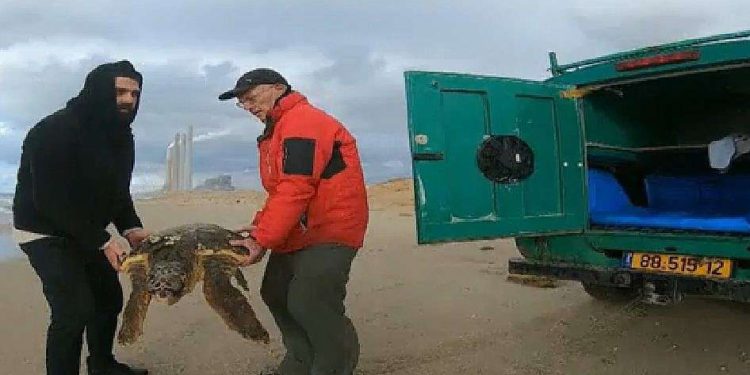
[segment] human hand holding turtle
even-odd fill
[[[113,237],[106,245],[103,250],[106,257],[113,269],[119,272],[121,269],[121,264],[128,254],[123,246],[115,239]],[[134,249],[140,245],[143,241],[145,239],[152,234],[152,231],[144,229],[136,229],[128,233],[124,236],[132,248]]]
[[[127,240],[132,248],[134,249],[140,245],[143,240],[149,237],[152,233],[152,231],[145,229],[136,229],[130,232],[129,232],[124,236]]]
[[[118,241],[113,238],[106,244],[106,246],[103,251],[107,259],[114,270],[119,272],[121,264],[126,254],[125,250],[118,242]]]
[[[249,251],[249,254],[244,256],[239,260],[239,266],[244,267],[260,262],[266,253],[266,249],[263,248],[250,236],[250,232],[254,230],[256,226],[248,225],[240,228],[234,231],[246,238],[243,239],[231,240],[229,245],[233,246],[244,247]]]

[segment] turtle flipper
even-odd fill
[[[217,312],[229,328],[238,332],[242,337],[265,343],[269,343],[269,334],[257,318],[255,313],[248,301],[237,288],[231,284],[231,277],[236,275],[233,271],[236,267],[219,258],[207,257],[202,261],[204,269],[203,288],[205,297],[212,309]]]
[[[148,254],[141,253],[143,254],[138,254],[128,255],[124,260],[120,266],[120,272],[129,272],[131,267],[144,264],[148,259]]]
[[[244,275],[239,268],[237,268],[235,274],[235,278],[240,287],[242,287],[245,291],[249,291],[249,288],[248,283]]]
[[[148,307],[151,300],[151,296],[148,292],[147,287],[147,281],[148,267],[146,262],[131,263],[128,268],[128,272],[131,280],[132,288],[128,301],[123,313],[122,325],[118,334],[118,342],[122,345],[126,345],[134,343],[143,333],[143,325]]]

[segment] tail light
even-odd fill
[[[679,63],[698,60],[700,59],[700,51],[684,51],[673,53],[653,56],[642,58],[626,60],[616,64],[616,71],[625,71],[636,70],[656,66]]]

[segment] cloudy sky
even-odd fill
[[[280,71],[315,104],[342,120],[357,137],[369,182],[410,175],[405,114],[403,71],[411,69],[453,71],[533,79],[547,78],[547,51],[557,51],[561,64],[616,51],[704,35],[750,29],[748,1],[591,0],[545,1],[538,0],[428,1],[211,0],[111,1],[55,1],[0,0],[0,192],[13,191],[21,141],[31,125],[60,106],[79,91],[86,73],[100,63],[126,58],[145,75],[141,109],[133,126],[137,142],[136,176],[132,188],[139,191],[160,187],[163,182],[165,148],[177,133],[192,124],[201,141],[195,146],[196,182],[220,173],[231,173],[237,186],[257,187],[256,152],[254,140],[262,126],[229,102],[219,102],[216,95],[231,86],[239,75],[253,67],[268,66]]]

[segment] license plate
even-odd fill
[[[660,254],[638,253],[629,253],[626,259],[626,263],[630,268],[643,271],[683,275],[707,278],[714,278],[727,279],[730,277],[732,268],[732,261],[728,259],[706,258],[680,255]]]

